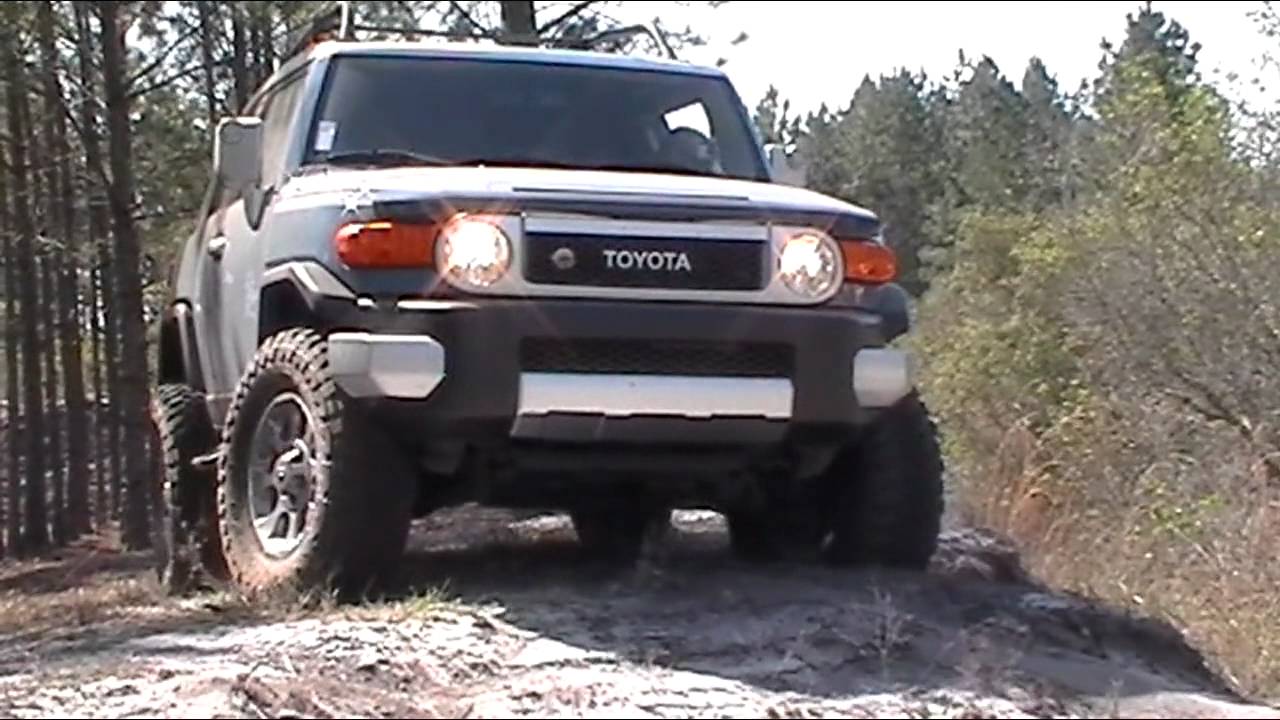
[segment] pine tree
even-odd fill
[[[58,292],[58,335],[62,361],[67,447],[67,483],[65,532],[70,540],[90,530],[89,504],[88,429],[79,311],[81,302],[77,285],[77,221],[74,213],[71,159],[71,148],[68,142],[65,116],[66,108],[58,72],[60,64],[56,48],[54,11],[51,3],[40,3],[37,9],[37,20],[40,39],[45,113],[51,125],[47,147],[53,157],[55,193],[49,193],[49,216],[56,219],[61,242],[56,254],[63,262],[57,277]]]
[[[21,42],[16,15],[24,8],[4,7],[4,27],[0,29],[0,67],[8,81],[7,110],[12,227],[16,240],[11,257],[17,257],[18,298],[21,306],[20,323],[22,330],[21,363],[25,436],[25,482],[22,548],[27,552],[40,552],[49,546],[45,474],[46,460],[44,408],[42,398],[41,346],[38,317],[39,301],[34,233],[30,202],[30,181],[26,140],[28,136],[28,91],[25,70],[19,56]]]
[[[98,302],[93,308],[94,319],[102,318],[99,339],[100,360],[94,364],[97,376],[94,418],[97,478],[94,518],[95,525],[101,530],[120,507],[119,487],[122,475],[119,352],[119,336],[116,319],[112,244],[109,234],[109,206],[106,169],[101,149],[100,115],[98,110],[99,86],[94,68],[94,58],[97,54],[90,19],[95,10],[92,2],[79,1],[74,4],[80,84],[91,91],[86,93],[79,103],[78,123],[85,162],[91,182],[88,193],[89,217],[89,236],[95,247],[93,280]]]
[[[129,116],[130,98],[126,90],[126,59],[124,37],[127,26],[122,23],[120,3],[112,0],[97,3],[100,25],[101,57],[106,106],[110,177],[109,196],[114,247],[115,303],[118,313],[121,348],[120,396],[112,398],[121,404],[124,430],[123,541],[128,548],[144,548],[150,543],[149,500],[154,478],[147,447],[149,416],[148,366],[143,321],[142,282],[139,263],[141,255],[139,239],[133,215],[134,182],[132,168],[132,135]]]
[[[941,180],[934,158],[940,139],[937,125],[930,115],[925,96],[925,79],[903,70],[874,82],[866,78],[855,93],[850,109],[841,119],[838,126],[840,141],[835,147],[847,172],[847,179],[839,194],[849,200],[873,209],[885,223],[885,239],[900,258],[900,281],[912,292],[923,292],[924,284],[918,273],[920,248],[932,244],[924,225],[929,200],[940,192]]]
[[[1073,122],[1057,84],[1039,58],[1032,58],[1023,76],[1021,87],[1021,93],[1026,103],[1026,120],[1025,157],[1028,164],[1028,188],[1026,193],[1028,205],[1037,210],[1054,206],[1074,196],[1076,170],[1071,155]]]
[[[953,245],[957,228],[967,213],[987,210],[1016,211],[1024,208],[1028,198],[1035,190],[1027,157],[1029,128],[1027,101],[1004,75],[992,59],[985,56],[973,64],[963,59],[957,74],[958,86],[953,95],[935,96],[930,103],[940,126],[940,151],[932,163],[942,185],[929,204],[924,232],[931,244],[920,252],[922,277],[930,281],[950,271],[954,258]]]
[[[19,394],[18,343],[16,257],[12,234],[9,187],[9,163],[6,147],[0,142],[0,241],[2,245],[4,271],[5,325],[4,335],[5,403],[3,434],[6,447],[5,482],[0,489],[5,495],[5,523],[0,543],[9,555],[17,556],[21,555],[20,519],[19,507],[22,450],[25,436],[19,421],[21,414],[21,401]]]
[[[800,117],[791,115],[791,105],[789,100],[780,100],[779,90],[771,84],[753,112],[753,121],[758,132],[762,143],[779,146],[789,152],[793,152],[800,133]]]
[[[1198,42],[1192,42],[1186,28],[1153,8],[1148,0],[1137,14],[1127,14],[1126,36],[1118,49],[1105,42],[1101,45],[1105,56],[1099,66],[1101,73],[1096,85],[1099,106],[1105,106],[1126,89],[1142,82],[1137,76],[1148,74],[1152,75],[1168,101],[1172,104],[1199,85],[1198,56],[1201,47]],[[1116,73],[1119,67],[1127,68],[1128,77]]]
[[[53,124],[56,113],[47,111],[48,97],[44,97],[27,123],[31,173],[33,185],[32,208],[35,229],[40,290],[39,316],[41,341],[40,352],[44,368],[43,391],[45,406],[46,480],[51,493],[47,513],[52,546],[59,547],[66,543],[65,512],[65,459],[62,448],[65,437],[65,416],[60,400],[60,383],[61,379],[57,319],[61,310],[55,290],[57,278],[63,273],[63,259],[59,250],[57,237],[59,188],[53,148]],[[40,95],[35,76],[30,80],[30,89],[36,98]],[[37,18],[41,7],[48,9],[48,3],[37,3]],[[47,75],[47,68],[40,75]]]

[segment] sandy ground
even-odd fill
[[[146,558],[110,560],[77,574],[64,565],[25,566],[0,573],[0,595],[34,619],[9,623],[0,638],[0,714],[15,717],[630,717],[1279,717],[1280,711],[1236,699],[1172,627],[1121,615],[1040,587],[1021,574],[1013,555],[983,533],[951,531],[931,571],[923,574],[847,571],[797,564],[749,566],[730,557],[720,518],[712,513],[678,513],[674,531],[655,543],[637,568],[613,572],[586,564],[563,515],[519,519],[498,511],[463,509],[437,514],[417,528],[405,571],[412,597],[375,605],[278,615],[235,606],[217,595],[177,601],[147,594]],[[106,609],[74,594],[94,585],[132,588]]]

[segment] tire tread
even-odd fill
[[[912,393],[883,414],[856,443],[853,452],[837,461],[833,477],[836,487],[833,499],[835,518],[828,558],[838,564],[859,564],[921,570],[927,567],[937,547],[944,507],[944,466],[934,421],[917,393]]]
[[[399,462],[399,454],[375,430],[359,408],[342,394],[329,370],[326,340],[313,329],[289,329],[265,339],[236,391],[224,430],[218,472],[218,515],[224,549],[234,581],[247,591],[260,590],[291,584],[303,589],[332,585],[342,592],[364,592],[386,579],[402,555],[411,517],[411,497],[408,472]],[[237,539],[236,518],[231,517],[234,489],[229,485],[231,472],[238,470],[236,450],[248,441],[240,427],[243,410],[264,382],[281,382],[291,386],[311,407],[319,434],[327,439],[313,448],[326,470],[322,481],[313,483],[308,522],[320,524],[311,545],[297,549],[303,559],[282,573],[268,571],[250,527],[246,538]],[[267,374],[283,380],[266,379]]]
[[[184,593],[196,580],[196,567],[213,580],[221,581],[227,577],[214,512],[214,479],[211,472],[193,467],[192,460],[215,447],[217,437],[203,405],[204,398],[187,384],[167,383],[157,387],[153,403],[153,420],[156,427],[161,466],[161,511],[158,544],[161,580],[169,593]]]

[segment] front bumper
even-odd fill
[[[342,389],[353,396],[376,402],[397,416],[397,424],[437,438],[456,437],[492,440],[522,438],[591,442],[636,441],[675,443],[771,442],[795,433],[848,431],[909,392],[913,383],[910,360],[902,351],[886,348],[879,316],[849,309],[810,309],[581,300],[483,301],[406,300],[391,307],[370,305],[342,312],[329,326],[329,365]],[[524,341],[608,341],[613,339],[657,348],[749,343],[785,349],[786,371],[745,373],[701,367],[695,372],[682,372],[680,357],[664,359],[662,372],[631,368],[624,372],[540,366],[529,367]]]

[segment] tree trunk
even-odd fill
[[[539,44],[535,21],[535,8],[532,0],[502,0],[501,5],[501,16],[503,31],[503,42],[510,44],[531,46]]]
[[[101,301],[101,286],[100,269],[96,264],[90,265],[89,282],[89,296],[86,304],[89,317],[88,322],[90,336],[92,380],[93,390],[92,397],[93,407],[89,418],[92,426],[90,456],[93,460],[93,475],[92,480],[94,491],[92,526],[100,533],[105,529],[108,515],[106,458],[108,454],[107,444],[103,441],[106,418],[102,408],[106,395],[104,387],[102,346]],[[88,239],[92,247],[97,244],[100,235],[96,234],[91,221]]]
[[[45,434],[41,387],[40,348],[37,312],[38,304],[36,266],[34,252],[32,219],[30,214],[25,120],[27,101],[25,71],[16,53],[17,40],[13,26],[8,23],[1,49],[3,73],[8,80],[8,128],[10,148],[10,187],[12,194],[13,235],[17,238],[13,256],[17,257],[18,291],[21,305],[23,401],[26,431],[26,475],[23,550],[36,553],[48,548],[47,507],[45,492],[44,439]]]
[[[98,3],[101,26],[102,64],[107,113],[108,150],[111,180],[109,191],[113,234],[115,238],[116,302],[122,349],[120,395],[124,425],[124,501],[122,543],[129,549],[145,548],[150,545],[149,489],[153,484],[153,465],[149,460],[147,442],[149,435],[148,369],[143,311],[139,240],[134,223],[132,201],[134,190],[131,161],[132,147],[128,97],[125,85],[125,62],[124,29],[119,25],[120,7],[116,0]]]
[[[58,350],[56,341],[54,276],[59,272],[53,249],[46,246],[40,262],[41,291],[41,336],[44,373],[46,452],[47,481],[51,488],[51,496],[47,514],[51,532],[51,544],[55,547],[61,547],[66,543],[65,520],[65,466],[62,448],[64,437],[64,419],[59,396],[59,377]]]
[[[250,66],[250,87],[259,87],[266,77],[265,54],[266,39],[263,29],[263,18],[267,8],[267,3],[252,3],[250,13],[247,19],[249,26]]]
[[[52,491],[51,505],[46,509],[51,528],[51,541],[54,546],[62,546],[65,541],[64,525],[65,487],[64,465],[62,456],[63,418],[60,409],[58,381],[59,377],[57,345],[56,341],[54,277],[59,273],[56,248],[52,245],[50,232],[53,222],[46,209],[39,217],[38,257],[40,283],[39,302],[41,351],[44,373],[45,428],[47,481]],[[41,169],[35,179],[33,198],[47,198],[56,195],[51,169],[52,164],[45,138],[41,132],[40,143],[33,143],[33,168]],[[28,115],[28,128],[32,124]]]
[[[116,304],[115,252],[109,232],[109,188],[103,188],[100,204],[94,211],[101,214],[102,221],[99,247],[99,272],[101,297],[103,305],[104,337],[103,341],[107,388],[107,397],[103,435],[108,452],[107,459],[108,515],[112,518],[119,518],[122,506],[122,483],[124,478],[122,393],[120,368],[122,355],[119,325],[119,314]]]
[[[274,52],[272,36],[273,12],[273,3],[253,3],[254,53],[255,77],[253,88],[260,87],[270,76],[274,68]]]
[[[57,195],[53,158],[50,150],[51,122],[48,112],[36,114],[42,119],[37,130],[30,105],[25,108],[24,126],[28,129],[29,159],[32,186],[31,191],[39,285],[40,354],[43,366],[43,392],[45,412],[45,453],[46,481],[52,498],[46,513],[50,527],[52,546],[59,547],[65,543],[64,520],[65,491],[64,466],[61,449],[63,438],[63,419],[60,409],[58,351],[56,340],[56,306],[54,278],[59,271],[51,204]]]
[[[203,72],[204,93],[208,116],[208,127],[211,133],[216,126],[221,113],[216,92],[216,83],[214,69],[213,34],[214,14],[217,10],[213,4],[207,0],[200,0],[196,3],[200,25],[200,47]]]
[[[106,391],[104,400],[102,377],[97,382],[98,394],[95,401],[95,442],[100,449],[95,462],[98,467],[98,484],[96,493],[95,522],[100,530],[120,511],[121,454],[122,439],[119,394],[119,335],[116,329],[111,241],[108,235],[108,211],[107,189],[101,185],[99,169],[103,168],[98,111],[95,103],[99,93],[90,90],[80,105],[80,125],[86,165],[89,169],[88,176],[99,180],[89,191],[89,220],[90,236],[96,243],[98,265],[95,271],[99,305],[95,305],[95,320],[101,316],[100,362],[95,363],[95,372],[105,369]],[[78,31],[77,41],[81,84],[87,91],[97,87],[93,70],[94,40],[90,22],[93,2],[76,2],[75,8]]]
[[[242,112],[247,104],[250,91],[250,80],[248,76],[247,57],[248,52],[245,23],[245,11],[240,2],[232,2],[228,4],[231,15],[232,25],[232,59],[231,64],[233,79],[235,106],[232,110],[237,113]]]
[[[262,32],[265,40],[263,51],[263,64],[266,69],[261,81],[265,82],[276,68],[276,51],[273,32],[276,19],[275,12],[277,8],[271,4],[264,4],[262,19]]]
[[[4,359],[6,380],[5,395],[6,406],[2,434],[6,450],[6,465],[5,482],[3,487],[5,519],[4,528],[0,535],[0,558],[9,555],[20,556],[19,496],[21,464],[20,437],[16,420],[20,409],[17,349],[18,343],[14,263],[15,258],[12,240],[8,188],[8,163],[6,149],[0,144],[0,238],[3,252],[5,301]]]
[[[83,372],[77,276],[76,220],[73,207],[72,174],[65,116],[65,104],[57,72],[58,58],[55,42],[53,10],[51,3],[40,3],[37,10],[44,78],[45,114],[52,119],[51,135],[45,147],[54,157],[56,193],[49,193],[50,218],[59,219],[62,243],[60,271],[58,275],[58,333],[62,359],[67,447],[67,486],[65,530],[67,539],[74,539],[90,530],[88,501],[89,481],[87,450],[88,425]]]

